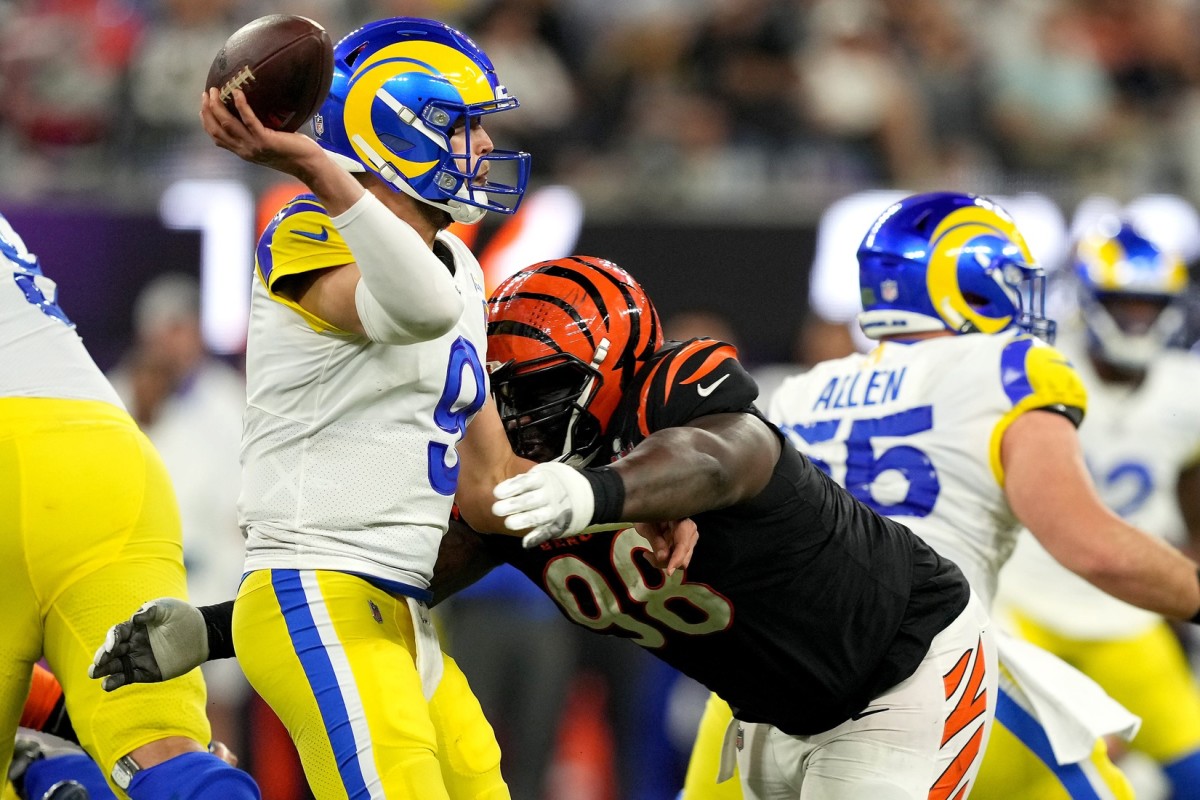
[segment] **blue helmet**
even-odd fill
[[[484,115],[518,108],[518,103],[499,82],[490,59],[469,37],[442,23],[428,19],[397,17],[371,23],[347,35],[335,47],[331,90],[312,121],[315,138],[343,167],[353,172],[372,171],[395,190],[448,211],[457,222],[476,223],[487,211],[514,213],[526,188],[530,158],[527,153],[495,150],[481,157],[472,171],[451,151],[450,138],[457,129],[466,129],[466,152],[471,153],[471,124]],[[506,183],[495,182],[489,172],[496,167],[507,167],[516,174]],[[474,181],[483,174],[490,178],[480,185]]]
[[[1044,316],[1045,273],[1034,264],[1028,248],[1010,215],[991,200],[974,195],[942,192],[909,196],[886,209],[872,225],[857,252],[863,310],[858,319],[866,336],[873,338],[946,330],[958,333],[996,333],[1016,326],[1052,341],[1055,324]]]
[[[1128,369],[1143,369],[1157,353],[1182,334],[1186,322],[1182,299],[1188,287],[1188,272],[1181,258],[1158,247],[1127,221],[1110,218],[1102,221],[1079,240],[1074,249],[1074,269],[1080,285],[1080,302],[1091,348],[1103,361]],[[1122,301],[1142,301],[1147,310],[1132,316],[1121,309]]]

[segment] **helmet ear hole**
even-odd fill
[[[369,42],[364,42],[364,43],[347,55],[345,59],[345,62],[347,66],[352,68],[362,54],[368,46]]]
[[[979,309],[986,307],[989,303],[989,300],[983,296],[973,292],[963,292],[963,296],[966,301],[972,308]]]

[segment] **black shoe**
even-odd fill
[[[13,753],[7,777],[22,798],[26,797],[23,791],[24,775],[31,764],[45,757],[45,754],[40,742],[35,739],[18,735],[15,740]]]

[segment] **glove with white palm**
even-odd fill
[[[559,462],[549,462],[535,465],[527,472],[499,483],[493,491],[497,501],[492,508],[493,513],[505,519],[505,527],[514,531],[530,529],[523,539],[523,547],[531,548],[551,539],[567,537],[583,531],[592,521],[596,503],[594,484],[583,472]]]

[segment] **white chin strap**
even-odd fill
[[[483,218],[489,209],[454,200],[434,201],[423,197],[412,188],[388,162],[381,157],[366,141],[362,136],[357,134],[352,137],[353,143],[365,154],[379,176],[382,179],[395,189],[418,201],[449,213],[453,220],[465,224],[474,224]],[[361,173],[368,170],[356,160],[326,150],[327,155],[337,164],[351,173]],[[477,197],[481,194],[486,203],[486,193],[477,190],[473,193]],[[465,187],[460,187],[459,196],[465,194]]]

